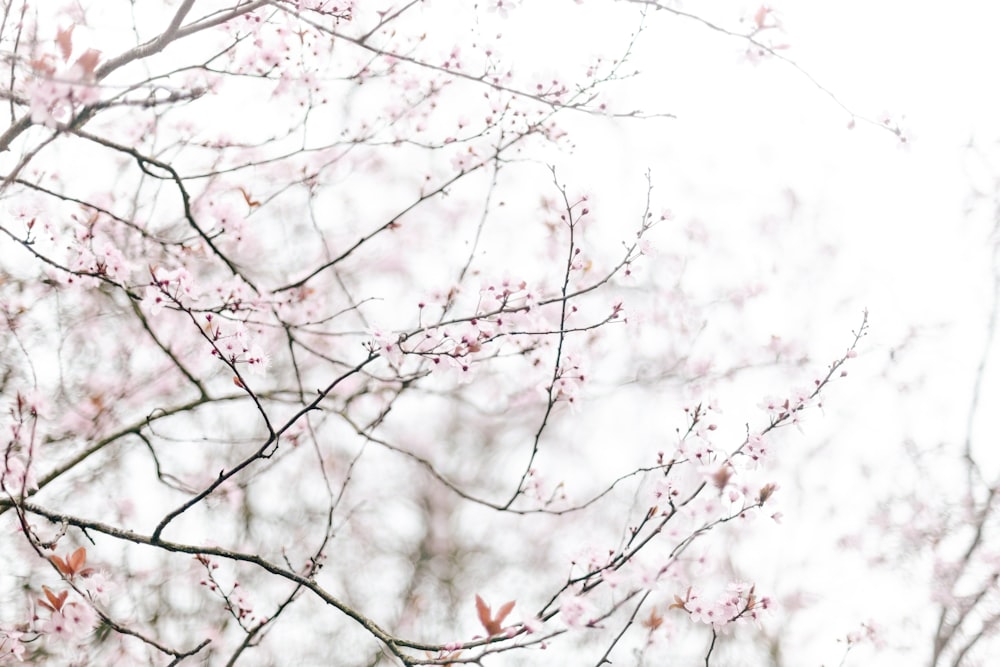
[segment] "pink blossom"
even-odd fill
[[[95,256],[97,272],[103,273],[112,279],[127,279],[130,269],[124,257],[117,247],[109,242],[103,244],[101,254]]]
[[[754,587],[754,585],[747,582],[739,581],[733,581],[727,586],[727,590],[738,597],[741,597],[751,591]]]
[[[479,164],[480,157],[472,146],[469,146],[454,155],[451,162],[453,168],[458,171],[463,172],[468,171]]]
[[[33,470],[29,469],[25,462],[20,456],[8,454],[4,458],[4,465],[0,470],[0,489],[11,495],[19,495],[25,492],[39,489]]]
[[[746,455],[753,463],[753,467],[762,462],[768,457],[769,448],[761,435],[756,434],[749,437],[743,451]]]
[[[717,608],[699,599],[693,599],[687,603],[690,618],[696,622],[708,624],[716,624],[722,617]]]
[[[110,596],[116,589],[116,585],[110,578],[106,571],[101,570],[93,572],[82,580],[81,587],[88,595],[92,600],[107,604],[110,600]]]
[[[794,389],[791,399],[790,398],[792,410],[799,410],[807,407],[812,398],[813,389],[803,386],[799,386]]]
[[[537,618],[530,618],[523,621],[522,625],[528,634],[538,633],[544,630],[545,626],[544,622]]]
[[[246,361],[249,366],[250,371],[253,375],[262,376],[266,373],[271,361],[270,357],[259,345],[254,344],[248,352]]]
[[[588,599],[584,597],[576,595],[568,595],[561,599],[560,604],[560,615],[566,625],[570,627],[585,627],[593,622],[593,614],[594,610],[592,602]]]
[[[515,0],[488,0],[486,6],[488,11],[496,13],[502,17],[507,19],[510,10],[515,8],[517,4]]]
[[[48,635],[68,641],[78,641],[88,635],[96,625],[97,615],[89,605],[76,601],[63,604],[60,609],[51,611],[49,617],[42,627],[42,631]]]
[[[390,364],[396,367],[402,364],[404,354],[399,344],[397,336],[381,329],[374,329],[371,334],[382,356],[385,357]]]
[[[178,301],[183,305],[197,300],[193,290],[191,276],[184,267],[173,270],[153,270],[154,282],[146,288],[145,297],[150,300],[150,306],[151,314],[157,314],[162,311],[163,307]]]
[[[611,588],[614,589],[627,580],[620,569],[610,569],[605,571],[601,575],[602,581]]]
[[[861,623],[859,628],[847,634],[846,640],[849,645],[853,645],[861,643],[870,643],[878,647],[883,646],[882,633],[877,623],[871,619],[866,622]]]
[[[683,456],[700,465],[709,463],[713,457],[714,450],[710,442],[696,433],[680,442],[678,446],[678,452]]]
[[[765,410],[770,418],[774,420],[787,413],[788,408],[787,408],[786,402],[772,395],[768,395],[757,405]]]
[[[163,292],[161,288],[151,285],[146,288],[143,302],[148,305],[152,316],[156,316],[160,314],[169,301],[167,296]]]
[[[0,662],[3,662],[4,658],[9,656],[18,661],[23,662],[26,649],[21,639],[23,634],[20,632],[10,630],[0,629]]]
[[[78,108],[97,102],[101,98],[97,86],[84,84],[80,85],[53,77],[38,76],[26,84],[26,95],[29,101],[29,111],[33,122],[55,128],[60,123],[68,121]]]

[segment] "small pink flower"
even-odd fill
[[[400,347],[398,341],[398,336],[394,335],[390,332],[379,329],[375,329],[371,334],[382,356],[386,358],[391,365],[399,367],[403,360],[403,351]]]
[[[164,294],[160,288],[151,285],[146,288],[145,293],[145,298],[142,300],[149,305],[151,316],[157,316],[169,302],[168,297]]]
[[[96,571],[82,580],[82,587],[92,600],[106,604],[109,602],[111,593],[115,591],[115,585],[108,575],[106,571]]]
[[[570,595],[561,600],[560,609],[560,614],[564,622],[570,627],[583,627],[590,624],[593,620],[592,616],[593,608],[590,602],[582,597],[574,595]]]
[[[688,603],[690,617],[696,622],[708,624],[714,624],[719,620],[720,615],[717,609],[713,606],[698,600],[694,600]]]
[[[70,602],[61,605],[59,609],[52,610],[48,618],[42,627],[42,632],[56,638],[68,641],[73,641],[81,639],[90,633],[96,623],[96,614],[90,606],[79,602]]]
[[[524,621],[522,625],[527,633],[530,634],[537,633],[543,631],[545,628],[544,622],[537,618],[532,618]]]
[[[251,347],[247,357],[247,363],[252,374],[259,376],[263,376],[270,365],[270,356],[263,351],[258,344]]]
[[[764,461],[768,455],[769,449],[761,435],[751,435],[748,439],[745,447],[744,452],[755,465]]]
[[[487,3],[487,10],[490,12],[496,13],[502,17],[507,18],[511,9],[515,8],[516,4],[513,0],[489,0]]]
[[[470,146],[455,155],[451,160],[452,167],[458,171],[463,172],[467,171],[478,164],[479,155],[475,151],[474,147]]]
[[[95,627],[97,618],[95,611],[88,604],[76,602],[72,602],[63,606],[62,613],[68,625],[69,631],[74,637],[84,637]]]
[[[0,629],[0,662],[2,662],[7,655],[20,662],[24,661],[25,648],[21,640],[22,632],[4,630]]]

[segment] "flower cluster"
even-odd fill
[[[759,622],[762,613],[773,606],[771,599],[765,596],[757,597],[754,585],[741,582],[733,582],[728,586],[727,590],[711,602],[703,598],[701,592],[690,586],[683,597],[675,594],[674,601],[670,606],[671,609],[680,609],[687,613],[693,621],[709,625],[717,630],[741,620]]]
[[[151,268],[152,283],[146,287],[145,300],[149,305],[151,315],[156,316],[167,306],[180,306],[188,304],[194,299],[191,276],[184,267],[168,271]]]
[[[258,344],[251,342],[249,333],[245,324],[239,321],[222,320],[210,313],[205,315],[205,323],[206,332],[212,344],[211,354],[222,359],[230,365],[236,367],[245,365],[252,374],[259,375],[264,375],[271,359]]]
[[[86,565],[87,558],[86,549],[81,547],[64,557],[53,555],[48,558],[65,582],[71,586],[56,593],[47,586],[42,586],[43,597],[37,600],[39,607],[47,612],[47,616],[36,626],[37,632],[65,645],[77,643],[88,638],[98,621],[98,615],[93,602],[108,599],[109,585],[106,575]]]

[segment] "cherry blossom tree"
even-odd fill
[[[347,0],[180,0],[151,3],[8,0],[0,24],[9,124],[0,136],[3,164],[0,285],[4,459],[0,474],[4,563],[0,661],[63,664],[658,664],[758,650],[773,598],[719,552],[720,539],[781,520],[772,466],[841,377],[867,331],[867,313],[844,325],[842,341],[818,360],[796,350],[793,335],[724,347],[738,312],[760,287],[698,283],[712,243],[694,214],[674,212],[652,173],[623,199],[605,190],[615,164],[576,165],[575,151],[591,137],[626,123],[677,124],[669,109],[630,107],[649,74],[636,59],[646,31],[664,22],[722,36],[731,51],[763,67],[786,58],[779,16],[767,6],[717,17],[697,16],[670,2],[561,2],[554,8],[507,1],[370,3]],[[761,369],[775,378],[751,403],[720,406],[714,392]],[[575,25],[600,26],[601,43],[576,38]],[[872,120],[906,140],[892,119]]]

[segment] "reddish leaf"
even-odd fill
[[[47,599],[47,600],[38,600],[41,605],[50,610],[55,612],[60,611],[68,595],[69,591],[63,591],[57,595],[52,592],[48,587],[43,585],[42,587]]]
[[[679,608],[682,609],[686,609],[686,600],[683,599],[676,595],[674,596],[675,602],[670,605],[669,609]]]
[[[64,61],[68,61],[72,51],[72,34],[75,27],[71,25],[69,28],[57,31],[56,42],[62,55]]]
[[[648,618],[642,622],[644,625],[651,630],[656,630],[661,626],[665,618],[659,614],[655,608],[651,610]]]
[[[764,23],[770,10],[766,5],[762,5],[757,10],[754,17],[754,21],[758,29],[762,29],[764,27]]]
[[[488,631],[490,630],[489,626],[492,622],[491,615],[491,611],[489,607],[477,593],[475,600],[478,617],[481,623]]]
[[[48,54],[44,54],[42,57],[30,60],[29,63],[32,69],[39,73],[42,73],[47,75],[51,75],[56,71],[56,67],[52,63],[52,57]]]
[[[86,561],[86,550],[84,547],[80,547],[70,555],[68,559],[70,565],[73,571],[76,572],[80,570]]]
[[[63,575],[70,575],[70,566],[57,555],[52,555],[54,556],[50,556],[50,560],[57,568]]]
[[[76,576],[86,577],[91,575],[95,569],[83,566],[87,563],[87,550],[83,547],[81,547],[63,559],[58,556],[49,556],[49,559],[59,572],[61,574],[69,580]]]
[[[89,49],[77,59],[74,66],[80,70],[84,78],[92,78],[97,65],[100,60],[101,52],[95,49]]]
[[[503,630],[502,621],[507,617],[514,607],[516,603],[515,601],[510,601],[501,606],[494,618],[491,609],[477,593],[476,598],[476,606],[479,619],[484,628],[491,637],[500,634]]]
[[[50,560],[57,568],[61,574],[68,578],[72,578],[78,574],[85,577],[93,572],[92,568],[85,568],[86,558],[86,548],[80,547],[64,559],[56,555],[50,556]]]
[[[496,615],[494,620],[497,624],[501,624],[510,613],[513,609],[517,602],[512,600],[501,606]]]

